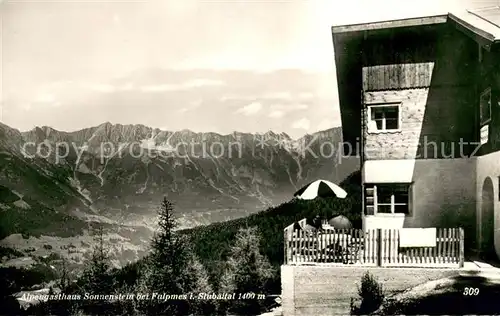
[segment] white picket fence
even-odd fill
[[[464,261],[464,232],[462,228],[436,228],[436,247],[400,247],[400,240],[399,229],[377,229],[364,231],[360,229],[348,229],[340,230],[332,229],[313,231],[302,230],[291,225],[284,230],[284,238],[285,264],[346,264],[368,266],[399,267],[463,267]]]

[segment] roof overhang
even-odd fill
[[[360,32],[374,30],[386,29],[402,27],[408,27],[428,25],[438,24],[442,24],[448,22],[448,15],[430,16],[429,17],[413,18],[394,20],[384,21],[369,23],[354,24],[348,25],[332,26],[332,34],[342,33],[353,32]]]
[[[459,17],[455,14],[449,13],[449,17],[451,22],[455,23],[456,28],[473,39],[488,50],[490,49],[491,44],[495,43],[498,39],[492,34],[474,25],[468,21],[464,18]]]
[[[465,12],[451,13],[441,15],[413,18],[383,21],[369,23],[365,23],[346,25],[332,26],[332,31],[333,37],[347,33],[365,33],[371,31],[377,30],[414,27],[436,25],[448,23],[453,23],[457,29],[461,31],[489,50],[492,43],[500,42],[500,28],[478,17],[469,11]]]

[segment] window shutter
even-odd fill
[[[366,215],[372,215],[376,214],[376,202],[377,198],[376,191],[376,186],[372,185],[370,185],[365,187],[365,201]]]

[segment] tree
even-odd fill
[[[194,254],[190,252],[186,266],[182,277],[184,278],[183,283],[186,284],[187,294],[195,297],[201,293],[211,293],[213,289],[209,281],[209,278],[205,268]],[[191,299],[189,309],[190,313],[194,315],[215,315],[217,306],[216,301],[201,299]]]
[[[90,259],[86,264],[83,273],[76,283],[72,282],[67,260],[63,258],[62,264],[59,270],[59,278],[57,285],[62,293],[69,295],[73,295],[77,294],[82,295],[86,293],[93,294],[112,294],[114,287],[113,278],[111,274],[111,263],[108,254],[108,250],[105,245],[102,227],[97,232],[95,239],[95,245]],[[27,314],[32,315],[81,315],[85,314],[100,315],[113,315],[113,305],[106,301],[102,300],[95,300],[84,302],[80,300],[49,300],[32,306],[28,309]],[[52,286],[49,290],[49,294],[56,294]]]
[[[145,260],[141,273],[137,291],[147,294],[159,293],[165,295],[178,295],[180,299],[170,299],[136,300],[136,309],[143,313],[150,315],[183,315],[195,313],[202,313],[199,309],[208,308],[203,304],[196,304],[196,300],[185,300],[182,296],[203,292],[211,290],[205,270],[191,250],[188,239],[176,231],[177,223],[174,214],[174,208],[171,202],[164,198],[158,213],[158,224],[159,228],[152,241],[150,254]]]
[[[371,313],[375,311],[380,307],[383,302],[385,297],[382,285],[376,280],[374,276],[367,271],[361,278],[361,284],[358,288],[358,294],[361,301],[359,307],[351,301],[351,315],[366,315]]]
[[[108,254],[109,250],[105,245],[104,240],[104,236],[102,227],[100,227],[95,238],[95,245],[90,260],[87,262],[80,281],[82,285],[82,289],[87,292],[94,294],[110,294],[113,289],[113,282],[111,282],[110,273],[112,267],[110,257]]]
[[[258,299],[257,294],[263,294],[267,283],[273,276],[273,269],[267,258],[260,253],[260,235],[255,227],[245,228],[240,229],[236,236],[235,245],[231,248],[226,269],[221,282],[221,292],[226,293],[255,293],[254,299],[236,300],[225,306],[238,314],[259,314],[263,306],[262,301]]]
[[[60,259],[62,260],[61,265],[59,272],[59,276],[57,284],[60,290],[64,291],[69,287],[71,283],[70,272],[68,266],[69,264],[67,258],[63,257]],[[68,247],[68,257],[70,253]]]
[[[102,227],[99,227],[95,239],[95,245],[90,260],[87,262],[81,277],[78,279],[79,291],[84,296],[86,292],[92,295],[108,295],[114,293],[114,284],[111,272],[112,267],[110,257],[108,254],[109,250],[105,245],[104,240],[104,236]],[[102,300],[91,300],[93,301],[85,302],[83,307],[86,312],[105,314],[109,311],[110,307],[109,302]]]

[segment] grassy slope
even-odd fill
[[[490,315],[499,315],[500,311],[500,304],[496,303],[500,295],[500,285],[497,280],[493,281],[479,275],[471,275],[469,276],[457,276],[433,281],[422,284],[399,294],[388,297],[381,308],[373,314],[384,315]],[[467,294],[465,289],[476,289],[476,292]]]
[[[279,267],[283,262],[283,229],[289,225],[303,218],[311,218],[318,214],[328,218],[337,215],[344,215],[351,219],[356,226],[360,227],[361,194],[360,175],[357,171],[340,184],[348,193],[348,197],[344,199],[333,198],[329,199],[317,199],[312,201],[292,200],[262,212],[257,213],[247,217],[226,222],[213,224],[183,231],[189,236],[194,246],[194,250],[207,268],[212,280],[216,282],[220,276],[222,265],[227,256],[228,252],[234,241],[235,236],[239,228],[249,226],[257,226],[262,236],[261,251],[265,254],[276,269],[276,276],[270,290],[279,292]]]

